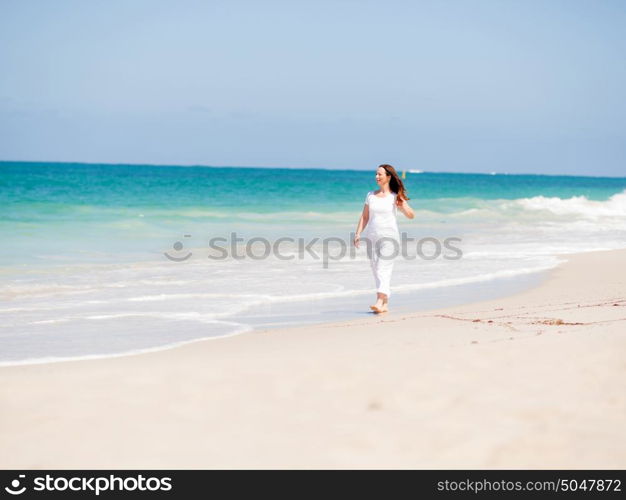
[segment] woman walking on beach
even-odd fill
[[[388,312],[388,301],[390,294],[390,281],[393,268],[393,258],[399,253],[400,245],[400,240],[396,217],[398,208],[409,219],[414,219],[414,212],[407,203],[408,197],[403,184],[393,166],[385,164],[378,166],[376,172],[376,181],[379,187],[378,191],[369,191],[365,199],[365,204],[355,233],[354,244],[359,249],[360,235],[367,226],[368,252],[377,290],[377,302],[369,308],[376,313]]]

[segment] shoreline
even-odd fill
[[[372,293],[368,292],[367,297],[365,293],[319,300],[315,304],[318,309],[313,313],[310,306],[303,302],[279,302],[251,307],[238,315],[237,330],[232,333],[201,337],[148,347],[139,347],[120,352],[41,357],[33,357],[15,360],[0,360],[0,369],[9,367],[106,359],[147,354],[173,349],[198,342],[215,341],[234,336],[262,331],[277,329],[319,326],[341,322],[358,320],[364,317],[374,317],[367,305]],[[553,267],[541,268],[528,272],[515,272],[495,278],[477,279],[447,286],[431,286],[416,290],[395,291],[393,313],[423,312],[501,298],[530,289],[545,281],[560,264],[566,262],[565,255],[555,257],[560,260]],[[263,320],[263,314],[272,309],[281,306],[285,309],[284,314],[267,316],[270,321]],[[421,304],[418,310],[413,306],[417,303]]]
[[[568,261],[551,270],[539,286],[496,299],[419,312],[400,312],[348,321],[261,330],[139,355],[2,367],[0,437],[4,452],[0,462],[2,468],[363,468],[621,468],[626,467],[623,422],[626,417],[625,366],[620,354],[626,347],[626,249],[566,255]]]

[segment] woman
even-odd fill
[[[368,193],[365,200],[365,204],[355,233],[354,244],[359,249],[360,235],[367,225],[367,238],[371,246],[368,251],[377,289],[377,302],[369,308],[376,313],[383,313],[388,311],[388,300],[390,293],[390,282],[393,265],[393,259],[398,253],[400,248],[399,233],[396,218],[398,208],[409,219],[414,219],[414,212],[407,203],[408,197],[403,184],[395,170],[391,165],[383,164],[378,167],[376,173],[376,181],[380,189]]]

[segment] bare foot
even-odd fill
[[[378,304],[377,302],[377,304],[370,306],[370,308],[374,313],[378,314],[386,312],[388,312],[388,309],[386,304]]]
[[[375,304],[370,306],[370,309],[374,310],[381,309],[384,303],[383,303],[382,299],[378,299],[375,303]]]

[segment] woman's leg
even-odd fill
[[[390,281],[393,268],[395,247],[392,241],[383,240],[376,244],[372,253],[371,264],[376,283],[377,293],[377,300],[375,305],[370,307],[376,312],[384,312],[388,310],[388,300],[390,293]]]

